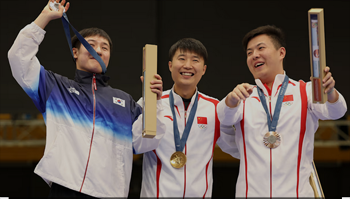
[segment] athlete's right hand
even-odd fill
[[[34,22],[36,24],[43,29],[45,28],[48,23],[52,20],[59,18],[61,18],[63,14],[63,11],[67,12],[70,6],[70,3],[68,2],[66,4],[66,2],[66,0],[62,0],[60,3],[60,0],[49,0],[47,4],[44,8],[41,13],[36,19]],[[56,11],[50,8],[50,2],[54,3],[55,2],[59,3],[59,9],[60,10]]]
[[[247,83],[243,83],[238,85],[233,89],[233,91],[228,94],[225,101],[226,105],[231,108],[237,107],[240,101],[245,99],[248,98],[253,91],[254,86],[251,85]]]

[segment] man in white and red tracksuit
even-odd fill
[[[69,2],[64,6],[66,0],[62,0],[59,6],[59,11],[50,10],[48,3],[36,20],[22,29],[16,39],[8,54],[10,64],[13,76],[33,101],[37,108],[43,115],[46,125],[46,143],[44,155],[35,169],[35,173],[42,177],[50,186],[50,197],[75,197],[79,198],[106,197],[128,197],[133,157],[133,153],[143,153],[157,148],[163,134],[165,127],[161,120],[157,120],[157,128],[159,132],[154,139],[142,138],[142,109],[129,94],[108,85],[109,77],[102,73],[102,69],[99,63],[80,42],[75,35],[72,39],[72,44],[76,68],[75,79],[72,80],[48,70],[42,66],[36,56],[40,44],[43,40],[46,32],[44,29],[51,20],[62,17],[64,8],[68,12]],[[106,32],[98,28],[87,28],[79,32],[82,36],[101,58],[105,65],[108,66],[112,49],[112,41]],[[162,117],[162,107],[161,102],[162,82],[159,75],[155,75],[158,80],[151,81],[152,92],[157,93],[157,118]]]
[[[237,149],[234,142],[232,141],[234,132],[233,127],[222,127],[221,130],[216,110],[219,101],[202,93],[197,90],[197,85],[201,78],[206,73],[208,55],[205,46],[199,41],[192,38],[184,38],[175,43],[170,49],[169,54],[169,66],[174,84],[172,89],[163,92],[162,101],[164,109],[164,116],[163,121],[167,127],[164,136],[157,149],[150,152],[145,153],[143,157],[143,176],[141,193],[141,197],[211,197],[212,193],[213,179],[212,175],[213,159],[213,154],[216,142],[224,152],[235,153]],[[175,152],[180,153],[184,156],[186,156],[187,162],[178,168],[169,161]],[[181,143],[177,143],[175,134],[180,139]],[[174,127],[177,128],[178,133],[175,133]],[[182,143],[184,137],[188,138]],[[180,144],[182,148],[174,145]]]
[[[288,78],[283,68],[283,62],[286,52],[282,31],[274,26],[262,26],[247,33],[243,40],[243,46],[247,55],[247,65],[255,79],[256,87],[245,83],[237,85],[218,105],[219,120],[224,125],[235,125],[236,129],[235,140],[239,152],[233,156],[240,159],[240,169],[236,187],[236,197],[314,197],[313,189],[308,181],[312,170],[314,143],[314,135],[318,127],[318,120],[338,119],[344,115],[347,109],[343,96],[334,88],[335,82],[328,67],[324,68],[325,76],[322,83],[329,100],[323,104],[312,104],[312,88],[311,82],[296,81]]]

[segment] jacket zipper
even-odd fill
[[[186,188],[186,163],[184,166],[184,191],[183,198],[185,198]],[[184,102],[184,108],[185,112],[184,113],[185,126],[184,130],[186,127],[187,111],[188,106],[189,108],[189,103],[186,109],[185,104]],[[187,155],[186,152],[187,152],[186,147],[186,143],[185,146],[185,155]]]
[[[92,87],[93,101],[93,126],[91,140],[90,144],[89,153],[86,165],[86,167],[82,183],[81,187],[79,192],[81,192],[83,187],[86,176],[87,171],[90,157],[92,145],[94,135],[95,125],[96,108],[96,102],[95,91],[97,90],[95,72],[93,75]]]

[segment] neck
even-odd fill
[[[192,89],[194,88],[190,88],[186,89],[180,88],[175,84],[174,86],[174,90],[176,94],[180,95],[182,98],[189,99],[195,94],[196,88]]]

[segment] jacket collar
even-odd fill
[[[92,83],[93,73],[88,72],[76,69],[75,77],[74,80],[79,83],[86,84],[90,84]],[[96,81],[97,86],[108,86],[108,80],[111,78],[102,74],[97,74],[95,75]]]
[[[184,103],[182,97],[175,92],[174,90],[174,86],[173,86],[170,92],[173,92],[174,100],[174,105],[179,106],[177,107],[181,107],[181,105],[184,109]],[[189,111],[192,107],[195,100],[195,97],[198,92],[198,88],[196,86],[196,91],[191,98],[191,101],[187,109]]]
[[[273,83],[271,92],[272,94],[276,93],[278,88],[279,88],[279,84],[280,85],[283,83],[286,73],[284,70],[284,74],[278,74],[276,75]],[[269,96],[269,93],[265,86],[261,81],[260,79],[255,79],[256,84],[259,88],[263,90],[264,94],[267,96]]]

